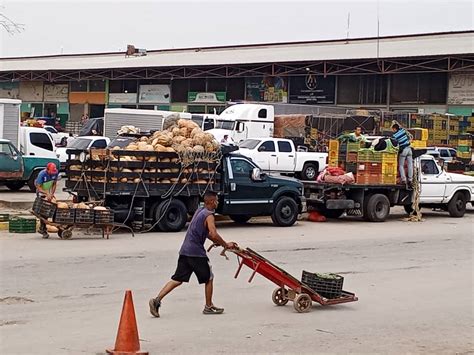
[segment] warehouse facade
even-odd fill
[[[68,55],[0,59],[0,98],[21,98],[23,114],[39,117],[57,115],[63,124],[67,121],[78,121],[85,112],[91,117],[101,117],[105,107],[117,107],[151,109],[164,109],[202,113],[221,112],[228,101],[251,101],[273,103],[374,108],[425,113],[450,113],[461,116],[472,116],[474,108],[474,31],[326,41],[148,51],[146,55],[136,56],[119,53]]]

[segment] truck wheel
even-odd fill
[[[245,215],[230,215],[229,217],[236,223],[240,224],[244,224],[250,220],[251,218],[251,216]]]
[[[315,164],[311,163],[306,163],[303,168],[301,175],[303,180],[316,180],[318,173],[318,168]]]
[[[27,183],[29,188],[31,192],[36,192],[36,187],[35,182],[38,176],[39,172],[37,169],[36,171],[34,171],[30,177],[30,178]]]
[[[465,195],[461,192],[457,192],[452,198],[449,202],[447,207],[448,209],[449,215],[452,217],[459,218],[464,216],[466,209],[466,200]]]
[[[171,202],[168,200],[163,201],[156,207],[154,217],[154,222],[159,221],[157,225],[160,230],[166,232],[177,232],[183,229],[187,221],[188,214],[187,213],[187,209],[183,202],[174,198]]]
[[[271,216],[273,223],[279,226],[285,227],[292,226],[296,222],[298,215],[298,207],[296,202],[292,197],[283,196],[278,199],[274,205],[274,209]]]
[[[9,182],[5,182],[5,185],[9,190],[16,191],[20,190],[25,184],[25,182],[23,181],[7,181]]]
[[[390,203],[386,195],[380,194],[375,194],[370,196],[364,206],[364,218],[369,221],[374,222],[382,222],[386,219],[389,214],[390,210]]]

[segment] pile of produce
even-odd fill
[[[148,151],[176,153],[181,155],[200,153],[213,153],[217,152],[219,148],[219,144],[214,138],[212,134],[203,132],[199,126],[193,121],[185,119],[174,119],[172,118],[167,120],[166,129],[162,131],[157,131],[150,138],[143,137],[136,142],[131,143],[123,149],[130,151]],[[120,147],[116,146],[111,150],[120,150]],[[134,156],[130,156],[128,160],[133,160]]]
[[[95,210],[106,211],[107,209],[106,207],[100,206],[95,206],[92,204],[87,204],[83,202],[79,203],[65,202],[56,202],[57,208],[60,209],[91,209]]]

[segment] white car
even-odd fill
[[[106,148],[110,142],[110,140],[108,137],[98,136],[82,136],[76,138],[66,147],[57,148],[56,153],[61,165],[61,170],[63,170],[68,159],[67,149],[72,149],[87,150],[91,148]]]
[[[327,166],[328,153],[307,152],[305,147],[299,147],[296,149],[292,140],[288,139],[274,138],[255,138],[245,140],[239,144],[239,153],[250,158],[264,171],[294,175],[303,180],[315,180],[320,172]]]
[[[455,160],[457,156],[457,152],[454,148],[444,147],[428,147],[427,150],[427,155],[431,155],[437,159],[441,159],[445,162],[449,162]]]
[[[43,128],[50,133],[56,146],[66,146],[67,140],[69,136],[69,134],[64,132],[59,132],[55,127],[46,125]]]

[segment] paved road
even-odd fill
[[[210,255],[216,276],[215,303],[226,308],[225,315],[207,316],[201,314],[203,306],[203,290],[193,278],[191,283],[178,289],[165,300],[160,320],[148,315],[147,302],[174,271],[177,251],[184,233],[136,235],[135,239],[126,234],[117,234],[107,241],[91,235],[79,235],[68,241],[56,239],[42,240],[37,236],[0,234],[1,269],[0,288],[0,354],[88,354],[101,353],[114,343],[124,290],[128,288],[133,290],[142,348],[154,353],[326,353],[469,353],[473,351],[473,229],[474,215],[472,210],[464,219],[453,219],[437,213],[428,214],[424,223],[401,222],[402,214],[394,215],[387,223],[373,224],[350,219],[323,223],[300,222],[292,228],[277,228],[262,220],[240,227],[228,222],[220,223],[220,229],[224,237],[256,250],[299,278],[302,270],[339,273],[345,275],[345,288],[358,294],[360,301],[351,304],[327,307],[314,306],[310,313],[297,314],[291,304],[278,308],[271,303],[272,284],[258,275],[251,284],[247,284],[248,269],[235,281],[233,275],[237,266],[235,259],[227,261],[216,251]]]

